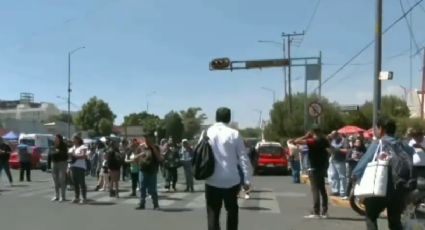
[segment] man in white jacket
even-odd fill
[[[237,199],[238,194],[240,190],[241,178],[238,168],[239,165],[243,175],[243,188],[248,191],[251,182],[252,170],[249,159],[247,155],[243,140],[238,131],[229,127],[228,124],[231,119],[231,111],[227,108],[219,108],[216,113],[216,123],[207,130],[207,135],[215,157],[215,166],[214,173],[206,180],[205,191],[207,207],[208,225],[208,230],[220,230],[220,223],[219,219],[223,201],[226,209],[228,213],[227,218],[227,230],[238,230],[238,213],[239,209]]]

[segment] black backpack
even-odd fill
[[[391,173],[393,184],[395,189],[405,191],[411,191],[415,189],[417,185],[417,179],[415,169],[414,169],[412,157],[413,157],[413,149],[410,147],[398,141],[394,144],[386,143],[383,146],[383,150],[389,152],[391,156],[389,164],[390,164],[391,170],[389,173]],[[412,152],[408,152],[411,148]]]
[[[209,143],[209,139],[206,133],[208,131],[204,131],[203,136],[201,140],[197,145],[194,150],[194,156],[192,160],[192,171],[195,179],[198,180],[204,180],[211,176],[214,172],[215,164],[215,159],[214,154],[211,147]]]

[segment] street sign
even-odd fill
[[[246,61],[245,64],[245,68],[247,69],[256,68],[260,68],[275,67],[288,66],[289,64],[289,59],[271,59],[267,60],[262,60]]]
[[[354,111],[358,111],[360,110],[360,106],[358,105],[344,105],[340,107],[341,111],[347,111],[345,112]]]
[[[317,102],[313,102],[309,104],[308,111],[310,116],[315,118],[320,116],[322,114],[323,110],[323,108],[321,104]]]

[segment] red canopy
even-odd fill
[[[346,135],[357,134],[359,132],[364,132],[365,130],[356,126],[353,126],[349,125],[347,126],[346,126],[338,130],[338,133]]]
[[[369,138],[372,139],[374,135],[374,129],[372,128],[364,132],[364,134],[363,134],[365,138]]]

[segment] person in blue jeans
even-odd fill
[[[10,146],[5,143],[4,142],[2,137],[0,137],[0,176],[3,170],[4,170],[8,178],[9,182],[12,187],[13,183],[13,179],[10,171],[9,160],[11,152],[11,150]]]
[[[331,151],[332,153],[329,166],[331,171],[334,172],[330,176],[331,187],[332,191],[332,195],[337,196],[346,197],[347,178],[346,175],[346,163],[347,143],[345,139],[338,133],[334,131],[330,134],[331,144]]]
[[[163,160],[161,155],[157,147],[152,144],[146,137],[144,137],[141,146],[142,149],[141,152],[136,159],[136,161],[139,161],[140,171],[140,194],[141,192],[140,202],[138,207],[136,207],[136,210],[144,210],[145,208],[147,193],[151,194],[153,205],[154,210],[159,210],[159,205],[157,187],[157,175],[159,167],[159,163]]]
[[[301,167],[300,156],[300,152],[301,152],[298,146],[296,145],[291,144],[291,142],[294,140],[289,140],[287,143],[289,150],[289,159],[291,167],[292,175],[292,179],[293,183],[300,183],[300,175]]]

